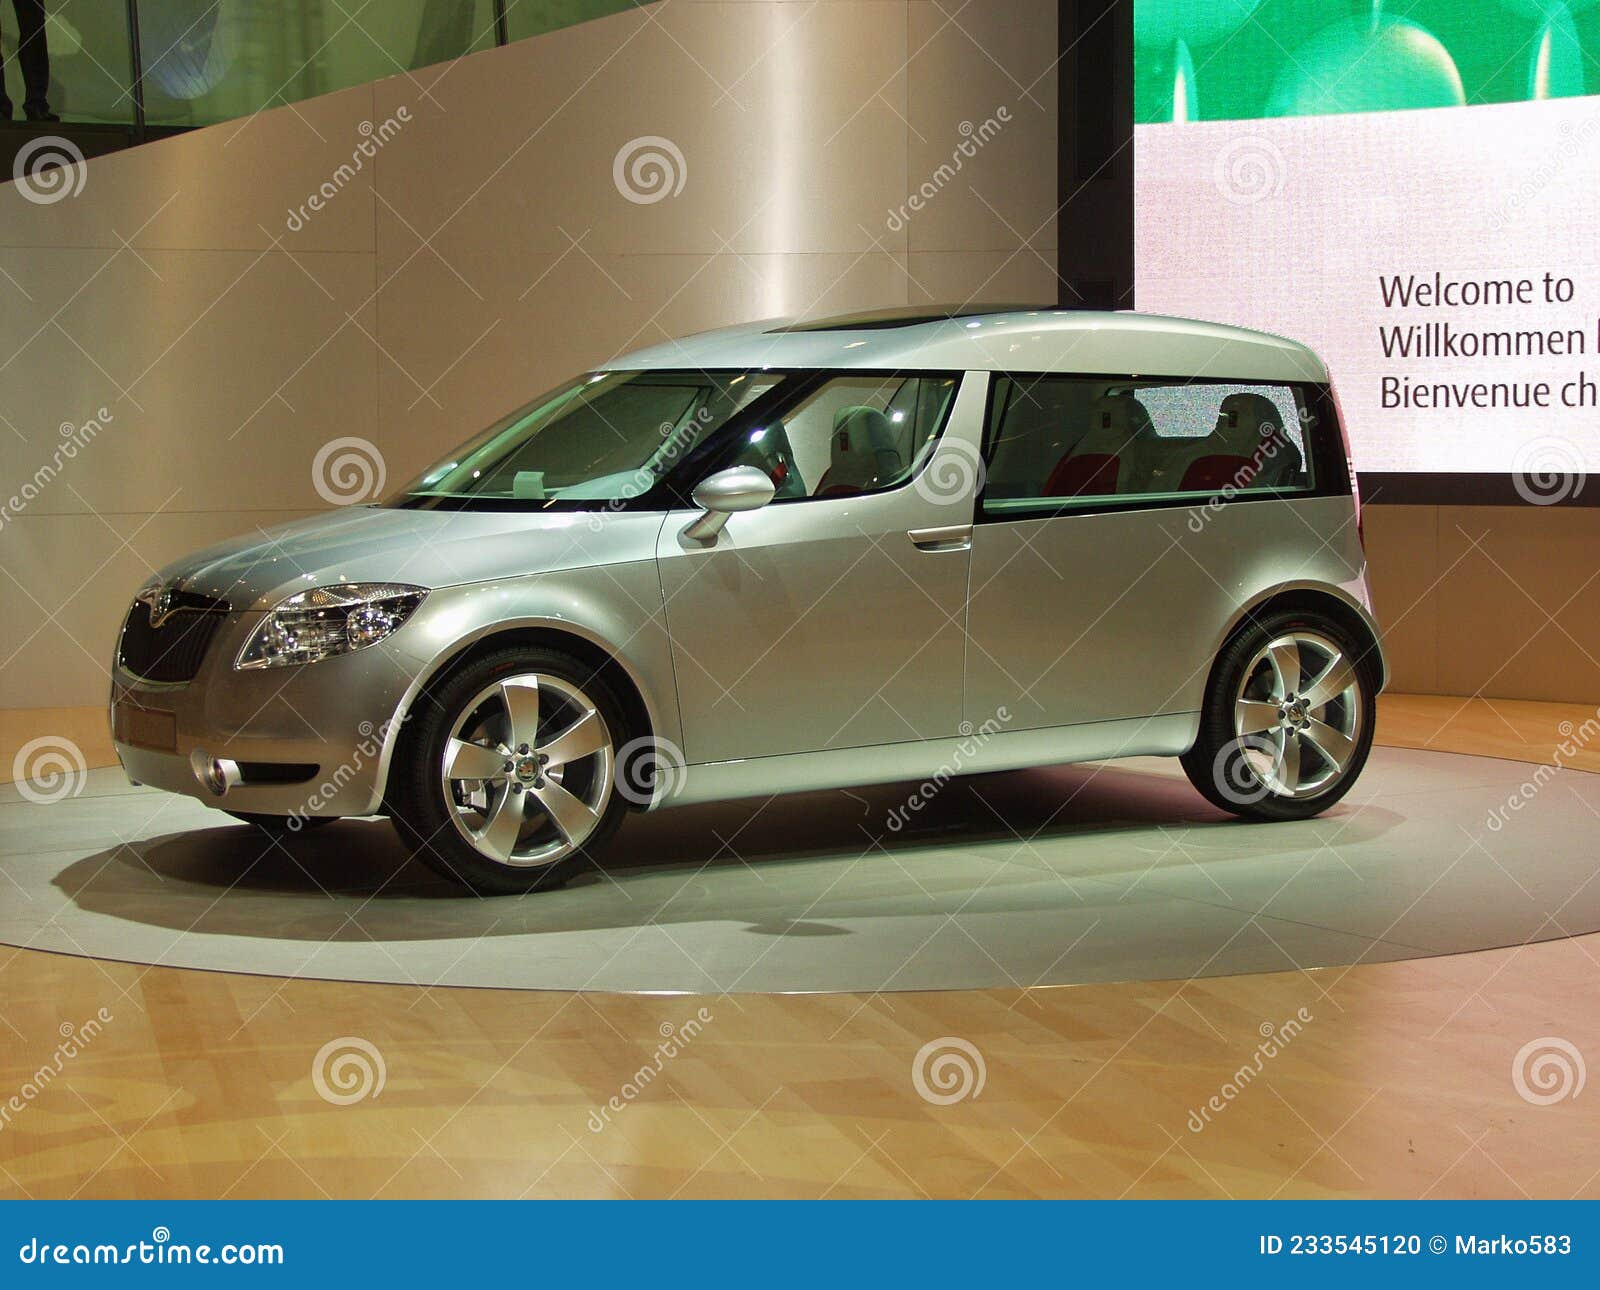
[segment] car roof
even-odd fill
[[[988,306],[919,306],[813,320],[769,319],[694,335],[629,353],[603,365],[608,370],[806,368],[888,370],[986,370],[1271,381],[1327,381],[1327,369],[1311,350],[1290,339],[1227,325],[1125,311],[1101,312],[1033,306]]]

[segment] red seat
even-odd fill
[[[1121,462],[1117,454],[1093,454],[1073,455],[1069,453],[1058,462],[1047,479],[1042,496],[1063,496],[1108,495],[1117,493]]]
[[[1215,492],[1230,486],[1240,488],[1248,486],[1257,471],[1256,463],[1249,457],[1227,454],[1213,454],[1197,458],[1188,465],[1179,486],[1179,491]]]

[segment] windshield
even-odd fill
[[[509,416],[405,487],[396,501],[459,498],[497,499],[534,503],[571,502],[613,502],[641,496],[704,438],[785,378],[777,373],[711,373],[650,370],[596,373],[583,377]]]

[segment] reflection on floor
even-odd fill
[[[1528,775],[1522,762],[1378,748],[1348,799],[1317,819],[1269,826],[1246,824],[1205,804],[1169,758],[972,777],[945,785],[903,831],[885,826],[915,786],[898,785],[670,810],[628,820],[604,870],[557,891],[522,900],[474,900],[407,859],[385,821],[349,821],[279,842],[191,800],[129,787],[116,770],[95,771],[84,795],[50,803],[0,802],[0,848],[21,899],[0,903],[0,943],[162,965],[399,984],[728,993],[975,988],[1178,978],[1325,966],[1475,950],[1600,930],[1600,882],[1588,886],[1600,775],[1566,769],[1519,806],[1514,827],[1496,827]]]
[[[742,994],[665,997],[353,985],[143,967],[28,951],[0,951],[0,1090],[19,1090],[0,1137],[0,1195],[1202,1195],[1585,1195],[1599,1194],[1600,1122],[1573,1093],[1583,1057],[1600,1053],[1594,983],[1600,936],[1469,955],[1249,976],[1055,988],[787,997]],[[1530,704],[1502,736],[1531,761],[1546,761],[1588,709]],[[1427,715],[1386,699],[1381,730],[1427,739]],[[1534,1074],[1533,1052],[1553,1052],[1569,1075],[1541,1088]],[[1568,903],[1552,888],[1544,915],[1562,928]],[[957,1054],[955,1067],[918,1057],[929,1044]],[[0,909],[10,911],[27,893],[0,883]],[[966,1070],[946,1092],[938,1074]],[[809,943],[829,955],[843,937]],[[1566,793],[1559,776],[1537,792]],[[1592,878],[1573,873],[1574,898]]]

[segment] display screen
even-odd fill
[[[1327,361],[1345,413],[1357,466],[1365,473],[1550,476],[1549,489],[1577,490],[1588,472],[1600,472],[1600,96],[1600,4],[1595,0],[1425,0],[1354,4],[1341,0],[1135,0],[1136,297],[1139,310],[1234,323],[1302,340]]]

